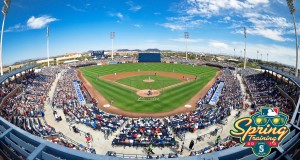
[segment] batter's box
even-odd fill
[[[136,100],[139,101],[159,101],[159,98],[157,97],[140,97]]]

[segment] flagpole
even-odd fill
[[[244,52],[244,70],[246,67],[246,27],[244,27],[244,41],[245,45]]]
[[[47,40],[47,54],[48,68],[50,66],[49,59],[49,26],[47,26],[47,36],[46,34]]]

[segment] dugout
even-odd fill
[[[161,62],[161,54],[159,53],[139,53],[138,58],[138,62]]]

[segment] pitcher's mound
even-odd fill
[[[146,79],[142,81],[148,83],[155,82],[155,80],[151,79]]]
[[[143,90],[140,90],[136,92],[137,95],[141,97],[155,97],[160,95],[160,91],[158,90],[154,90],[147,89]]]

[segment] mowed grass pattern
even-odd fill
[[[158,89],[173,85],[174,84],[182,82],[178,79],[161,76],[156,75],[142,75],[140,76],[135,76],[121,79],[117,80],[117,82],[139,89]],[[154,82],[143,82],[143,80],[148,79],[149,79],[150,76],[150,79],[154,80]]]
[[[104,96],[107,100],[114,99],[114,106],[126,111],[137,112],[149,113],[164,112],[172,110],[176,108],[185,104],[189,100],[211,80],[215,76],[218,69],[207,67],[196,66],[177,64],[151,63],[140,63],[136,64],[122,64],[102,66],[95,66],[82,68],[81,70],[86,78],[94,87],[98,91]],[[161,99],[158,101],[147,101],[143,102],[137,101],[138,97],[133,91],[127,88],[102,80],[97,77],[101,76],[115,73],[124,72],[137,72],[138,70],[143,71],[154,71],[171,72],[175,72],[198,76],[199,78],[198,80],[165,90],[162,93],[159,97]]]

